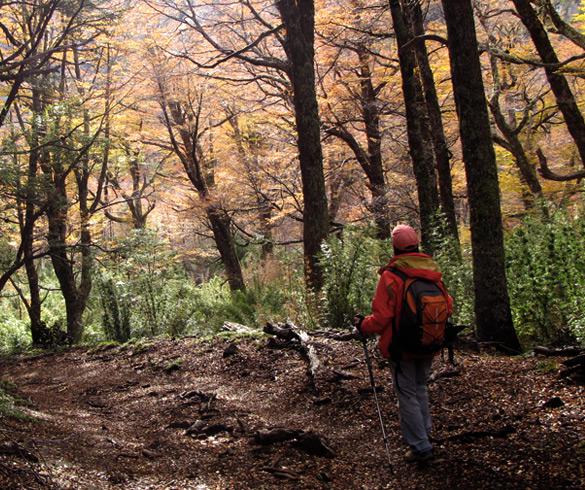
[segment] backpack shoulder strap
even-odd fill
[[[397,268],[393,267],[390,267],[385,270],[387,270],[400,278],[401,278],[405,283],[408,278],[408,276],[401,270]]]

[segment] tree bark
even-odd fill
[[[459,238],[453,193],[450,160],[451,156],[447,142],[442,121],[441,110],[438,98],[434,79],[424,39],[422,39],[415,44],[416,52],[416,57],[420,71],[433,142],[433,146],[437,168],[441,208],[446,218],[450,235],[459,245]],[[422,9],[419,1],[415,1],[410,6],[410,16],[412,21],[414,37],[425,36],[425,29]]]
[[[41,120],[43,111],[40,91],[33,85],[31,92],[33,121],[30,142],[31,150],[29,156],[26,197],[24,220],[21,226],[21,231],[24,260],[30,298],[27,307],[30,323],[32,341],[33,345],[40,346],[44,345],[48,339],[47,330],[41,319],[41,302],[39,277],[34,258],[34,228],[32,224],[35,219],[35,202],[38,198],[35,191],[35,184],[37,180],[40,138],[44,133]]]
[[[215,242],[225,269],[229,285],[232,291],[245,289],[245,286],[239,260],[236,253],[234,238],[230,228],[230,217],[218,206],[209,203],[206,208],[206,213],[213,232]]]
[[[471,231],[473,259],[475,303],[475,315],[479,339],[497,342],[505,348],[515,351],[520,351],[520,345],[513,325],[506,280],[504,248],[498,177],[480,61],[471,0],[442,0],[448,34],[448,44],[454,95],[458,114],[470,205]]]
[[[417,74],[414,47],[411,34],[405,20],[404,12],[399,0],[390,0],[390,7],[397,41],[403,92],[406,114],[408,138],[411,158],[417,186],[421,229],[422,247],[432,253],[433,249],[433,222],[439,211],[439,198],[437,188],[433,147],[425,101],[420,80]]]
[[[65,176],[59,164],[45,165],[44,171],[49,176],[52,171],[54,176],[52,194],[50,198],[51,202],[46,212],[48,223],[48,239],[49,253],[54,270],[60,285],[61,292],[65,301],[67,324],[67,333],[70,341],[74,343],[80,340],[83,330],[81,319],[85,304],[78,291],[72,261],[68,258],[66,240],[67,232],[68,200],[65,185]]]
[[[361,95],[360,100],[362,115],[364,120],[368,152],[368,168],[367,175],[372,196],[372,207],[374,218],[378,231],[378,238],[385,239],[390,237],[390,224],[389,220],[387,191],[382,158],[379,101],[373,84],[369,61],[370,57],[363,49],[357,52],[360,62],[360,75]]]
[[[575,29],[572,25],[565,21],[557,11],[555,7],[550,0],[541,0],[540,3],[544,6],[546,13],[552,22],[558,33],[562,35],[571,41],[576,45],[585,50],[585,36],[579,30]]]
[[[521,19],[527,29],[541,59],[546,65],[544,69],[559,109],[563,115],[567,128],[575,143],[583,165],[585,167],[585,121],[579,109],[575,98],[565,77],[558,72],[559,60],[549,39],[546,31],[533,8],[528,0],[512,0]]]
[[[280,0],[277,5],[286,33],[284,40],[284,46],[289,62],[289,72],[292,84],[296,126],[298,137],[297,141],[299,154],[304,202],[303,215],[303,236],[305,267],[305,276],[307,284],[312,290],[320,290],[323,284],[323,273],[318,258],[323,240],[328,236],[329,221],[320,132],[320,123],[315,84],[314,57],[314,24],[315,10],[313,0]]]

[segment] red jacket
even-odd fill
[[[387,358],[391,357],[389,350],[392,341],[392,320],[400,316],[402,304],[404,281],[387,269],[394,268],[399,269],[409,277],[416,277],[436,282],[442,281],[442,275],[433,259],[428,255],[420,253],[408,253],[393,257],[387,266],[379,270],[380,278],[372,304],[372,314],[364,319],[361,326],[362,331],[365,335],[380,334],[379,348],[382,355]],[[452,313],[453,302],[452,298],[448,296],[449,315]]]

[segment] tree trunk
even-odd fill
[[[143,178],[138,157],[138,155],[132,155],[130,161],[129,172],[132,179],[132,194],[127,201],[132,218],[133,229],[140,230],[146,228],[146,223],[149,211],[145,212],[142,205],[142,192],[144,189],[142,186],[142,182]]]
[[[318,259],[322,242],[328,236],[329,221],[320,132],[320,123],[315,84],[314,57],[314,20],[315,12],[313,0],[281,0],[277,4],[286,32],[284,46],[289,62],[289,72],[292,84],[296,126],[298,137],[298,146],[304,203],[303,216],[303,236],[305,267],[305,276],[307,284],[312,290],[320,290],[323,284],[323,274]]]
[[[382,159],[379,102],[372,80],[372,76],[369,64],[370,57],[363,49],[357,52],[360,62],[360,75],[361,95],[360,100],[362,115],[365,125],[368,152],[368,168],[367,175],[372,196],[372,208],[378,232],[378,238],[387,240],[390,236],[390,225],[388,209],[387,192]]]
[[[263,235],[263,241],[261,247],[261,258],[266,259],[274,254],[274,242],[272,230],[273,226],[271,222],[272,216],[272,204],[266,199],[258,199],[258,204],[260,208],[259,218],[262,225]]]
[[[41,159],[41,167],[51,186],[48,198],[48,205],[45,212],[48,224],[47,238],[49,255],[65,302],[67,323],[67,334],[70,341],[75,342],[81,339],[82,329],[78,293],[74,271],[73,260],[69,259],[67,252],[67,226],[69,203],[66,186],[68,175],[64,168],[60,153],[57,151],[53,153],[47,150],[43,152]],[[62,62],[61,76],[65,77],[65,53]],[[64,99],[64,84],[62,80],[60,98]],[[59,119],[55,122],[56,128],[60,124]],[[85,116],[83,122],[87,124]]]
[[[41,157],[41,167],[52,186],[46,213],[48,224],[47,234],[49,254],[65,302],[67,323],[67,339],[74,344],[80,341],[83,333],[83,325],[82,318],[91,289],[93,259],[90,248],[91,244],[91,235],[89,227],[90,211],[88,206],[90,165],[88,152],[82,152],[68,168],[64,167],[61,153],[58,149],[53,152],[47,151]],[[68,216],[70,204],[67,189],[68,178],[72,168],[75,175],[81,225],[80,234],[80,244],[81,264],[79,270],[81,278],[77,285],[75,259],[69,257],[67,240],[68,230]],[[61,82],[58,89],[61,102],[65,97],[65,68],[67,64],[67,56],[64,52],[61,64]],[[90,140],[90,120],[88,110],[83,109],[83,134],[86,141]],[[73,49],[76,78],[81,82],[81,69],[77,50]],[[55,126],[59,129],[60,120],[56,119]]]
[[[454,94],[460,125],[460,133],[466,173],[470,206],[475,298],[475,313],[478,335],[481,340],[494,341],[515,352],[521,350],[513,324],[506,281],[504,246],[498,177],[494,149],[492,143],[490,124],[482,76],[471,0],[442,0],[448,34],[448,45]]]
[[[437,169],[440,195],[441,208],[446,218],[450,234],[459,245],[459,239],[453,194],[450,161],[451,156],[445,136],[440,107],[433,75],[424,39],[415,44],[417,61],[419,66],[429,120]],[[413,32],[416,37],[425,35],[423,15],[420,4],[417,0],[410,5],[410,16],[412,20]]]
[[[32,236],[26,238],[26,244],[23,244],[25,261],[25,267],[27,278],[30,297],[27,307],[30,323],[32,342],[33,346],[43,346],[47,338],[47,330],[41,319],[41,302],[39,280],[38,272],[32,258]]]
[[[67,334],[71,342],[75,343],[81,339],[82,327],[81,318],[85,305],[81,304],[77,288],[73,266],[73,262],[68,259],[66,242],[67,230],[67,214],[68,202],[65,187],[63,173],[56,170],[55,175],[53,194],[50,204],[46,212],[48,223],[48,238],[49,252],[54,270],[60,285],[61,292],[65,301],[67,322]]]
[[[229,286],[232,291],[239,290],[244,290],[245,286],[239,260],[236,253],[234,239],[230,229],[230,218],[218,205],[209,204],[206,208],[206,213],[214,235],[214,239],[227,275]]]
[[[555,7],[550,0],[541,0],[541,3],[544,7],[548,16],[552,22],[558,33],[562,35],[581,48],[585,50],[585,35],[575,28],[569,23],[565,21],[557,11]],[[573,16],[569,16],[570,19]]]
[[[512,0],[522,21],[529,33],[542,61],[546,64],[545,73],[556,99],[557,105],[563,115],[568,129],[577,147],[583,166],[585,166],[585,122],[576,102],[575,98],[565,77],[558,72],[559,60],[549,39],[546,31],[533,8],[528,0]]]
[[[27,308],[30,322],[32,341],[33,345],[38,346],[44,345],[48,338],[46,326],[41,322],[41,302],[39,276],[34,260],[34,238],[35,202],[39,197],[34,189],[37,178],[39,155],[39,147],[40,138],[44,131],[41,120],[43,111],[41,97],[38,89],[33,85],[31,92],[33,120],[30,142],[31,150],[29,156],[25,210],[21,231],[24,260],[30,298]]]
[[[427,251],[432,252],[433,246],[432,233],[434,220],[439,210],[439,198],[437,188],[434,157],[432,151],[433,146],[430,131],[427,111],[421,84],[416,72],[416,61],[413,43],[406,45],[413,39],[405,21],[404,13],[399,0],[389,0],[399,53],[399,57],[406,114],[408,138],[411,158],[417,186],[421,227],[422,244]]]

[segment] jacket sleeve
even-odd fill
[[[372,302],[372,314],[368,315],[363,321],[361,327],[363,333],[367,335],[378,334],[382,334],[387,328],[391,327],[392,320],[394,316],[398,284],[391,272],[384,271],[381,276],[377,286],[374,298]]]

